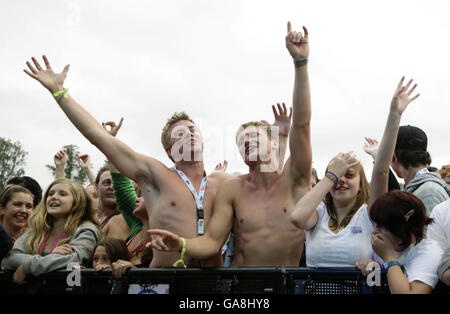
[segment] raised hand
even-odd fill
[[[377,140],[365,137],[365,141],[363,148],[366,153],[372,156],[375,161],[379,146],[379,144]]]
[[[34,57],[31,58],[34,64],[34,67],[28,60],[26,63],[30,71],[24,69],[24,72],[30,76],[38,81],[46,88],[52,93],[59,91],[64,89],[63,85],[69,69],[70,65],[66,65],[61,73],[55,73],[51,67],[50,63],[45,55],[42,56],[46,67],[45,71]]]
[[[78,154],[77,153],[76,157],[78,164],[83,170],[91,168],[91,163],[90,156],[87,154],[80,155]]]
[[[418,98],[420,94],[416,94],[414,97],[410,97],[413,92],[417,86],[417,84],[410,88],[413,81],[412,79],[408,81],[405,87],[403,85],[405,78],[403,76],[398,85],[391,102],[391,111],[395,111],[401,115],[407,107],[409,103],[413,101]]]
[[[348,170],[349,169],[356,166],[361,162],[355,159],[355,155],[351,152],[346,152],[348,153],[340,153],[335,157],[332,159],[328,165],[327,170],[334,173],[338,178],[340,178],[345,175]]]
[[[291,22],[288,22],[287,29],[286,46],[293,59],[303,59],[308,58],[309,54],[308,34],[308,30],[303,26],[304,35],[300,32],[296,32],[292,30]]]
[[[225,159],[222,165],[222,163],[217,164],[214,171],[219,171],[226,172],[227,167],[228,163],[227,159],[226,161]]]
[[[64,168],[67,161],[67,150],[64,148],[57,152],[54,156],[54,163],[56,168]]]
[[[111,135],[114,137],[116,136],[118,132],[122,125],[124,118],[122,117],[118,125],[113,121],[109,121],[105,123],[102,123],[103,128]],[[107,126],[110,126],[110,128],[108,131]]]
[[[147,230],[148,234],[157,236],[156,240],[153,240],[147,243],[146,246],[147,248],[151,247],[159,251],[173,252],[174,251],[181,251],[183,243],[179,236],[171,232],[165,230],[155,229],[151,229]]]
[[[287,109],[285,104],[284,102],[281,106],[278,102],[276,108],[275,105],[272,105],[272,109],[274,114],[275,122],[271,125],[279,127],[279,135],[288,137],[290,128],[291,123],[292,111],[292,107],[290,107],[289,115],[287,115]],[[277,110],[278,107],[278,112]]]

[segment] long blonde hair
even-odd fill
[[[330,217],[330,224],[329,226],[332,231],[335,231],[346,227],[360,207],[364,204],[368,204],[370,195],[370,185],[367,180],[362,165],[358,165],[359,169],[358,170],[360,177],[359,191],[356,197],[356,200],[351,210],[347,214],[339,224],[336,210],[334,204],[333,197],[329,191],[325,197],[325,203],[328,213]]]
[[[50,184],[45,193],[43,199],[33,212],[29,221],[29,232],[30,234],[27,241],[27,247],[31,254],[38,254],[40,244],[42,243],[47,232],[50,232],[53,226],[53,217],[48,214],[46,204],[50,189],[57,184],[67,184],[73,197],[73,202],[71,211],[67,214],[63,232],[68,236],[57,243],[60,245],[68,243],[79,226],[86,222],[90,222],[100,229],[98,220],[95,211],[92,206],[92,201],[91,197],[79,183],[68,179],[57,179]]]

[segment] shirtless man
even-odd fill
[[[33,64],[27,62],[30,71],[24,70],[27,74],[41,83],[55,98],[61,108],[76,128],[112,162],[121,173],[137,183],[142,191],[149,218],[150,227],[168,230],[189,238],[195,237],[202,228],[208,228],[208,222],[211,216],[215,196],[220,184],[231,175],[221,171],[217,171],[208,176],[203,200],[204,220],[199,220],[196,203],[190,190],[174,168],[169,168],[154,158],[137,153],[124,143],[110,134],[81,106],[69,95],[63,85],[69,68],[67,64],[61,73],[54,73],[47,58],[43,56],[46,69],[42,68],[36,59],[32,58]],[[162,141],[169,158],[175,161],[176,168],[182,171],[191,182],[197,193],[204,179],[203,144],[201,135],[195,124],[185,113],[172,115],[163,130]],[[171,266],[178,258],[179,253],[155,252],[150,267],[164,267]],[[222,260],[219,254],[204,262],[203,266],[222,266]]]
[[[310,141],[310,119],[311,113],[309,84],[307,66],[307,59],[309,55],[308,32],[304,27],[305,35],[291,31],[291,24],[288,22],[288,33],[286,37],[286,47],[295,61],[295,80],[293,98],[293,118],[289,140],[291,156],[282,171],[278,170],[278,165],[273,165],[275,158],[271,146],[273,142],[264,124],[253,122],[244,124],[237,135],[237,144],[249,169],[248,174],[228,179],[220,188],[215,199],[214,213],[205,235],[191,239],[184,239],[173,233],[165,230],[149,230],[149,234],[159,236],[149,244],[156,250],[167,251],[182,251],[185,242],[185,254],[195,258],[206,258],[218,252],[232,228],[234,228],[235,250],[232,266],[271,267],[283,266],[298,267],[306,234],[291,223],[290,216],[294,206],[301,197],[307,193],[312,171],[312,155]],[[266,171],[270,168],[276,171]]]

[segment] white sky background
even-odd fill
[[[72,96],[100,122],[125,118],[118,137],[138,152],[152,156],[171,166],[160,142],[160,132],[167,118],[175,111],[187,111],[201,128],[205,142],[205,165],[208,172],[223,159],[229,160],[229,172],[247,172],[234,142],[234,134],[241,123],[253,120],[273,120],[271,105],[281,101],[291,106],[294,69],[292,59],[285,47],[286,23],[290,20],[297,31],[305,24],[310,34],[310,77],[312,97],[312,134],[313,164],[321,178],[330,159],[341,151],[353,150],[362,162],[369,180],[373,161],[362,149],[365,136],[381,139],[392,95],[401,75],[415,79],[421,96],[411,104],[403,116],[402,125],[409,124],[422,128],[428,135],[430,152],[435,168],[450,163],[449,135],[450,73],[450,32],[450,1],[327,1],[195,0],[133,1],[16,1],[0,0],[0,136],[21,142],[28,154],[26,174],[38,180],[44,190],[53,179],[44,165],[53,163],[53,156],[63,145],[74,144],[80,147],[80,151],[91,155],[95,171],[103,164],[105,157],[75,129],[46,90],[22,71],[32,56],[47,55],[54,69],[60,71],[66,63],[72,64],[65,84]]]

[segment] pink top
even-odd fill
[[[47,232],[42,243],[40,244],[38,252],[42,257],[44,254],[44,249],[47,243],[50,236],[50,232]],[[56,236],[53,242],[53,244],[49,252],[47,253],[49,254],[56,248],[60,240],[67,237],[68,236],[64,233],[60,234],[61,235]]]

